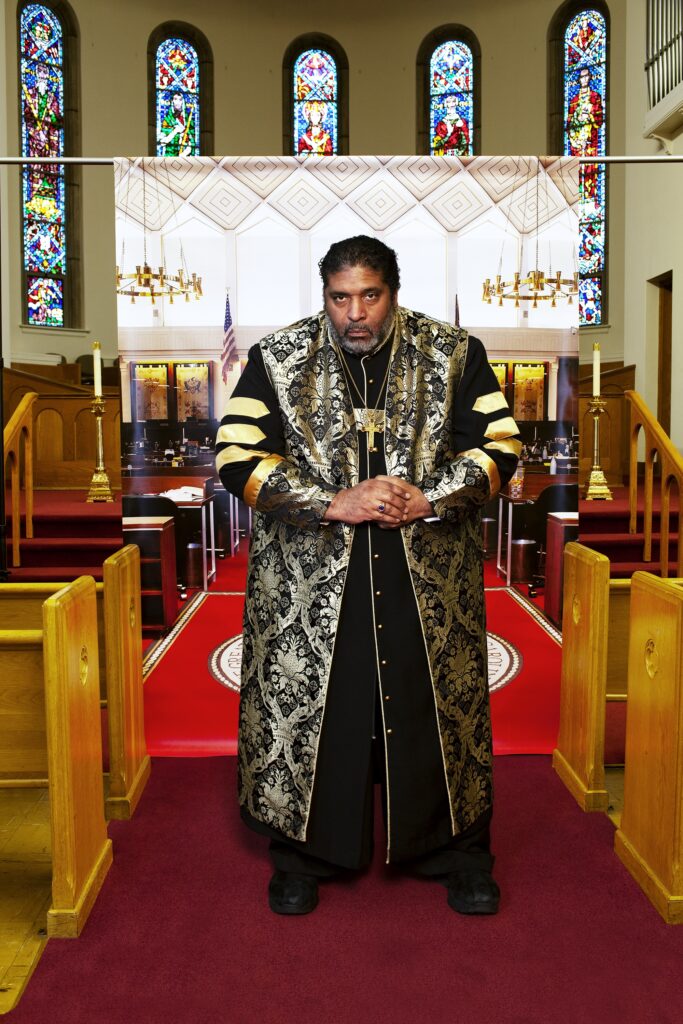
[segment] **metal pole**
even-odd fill
[[[4,157],[0,156],[0,165],[57,164],[68,164],[84,166],[112,166],[116,163],[114,158],[102,158],[54,157],[42,158]],[[620,156],[599,156],[575,157],[582,164],[655,163],[672,163],[683,162],[683,155],[622,155]],[[144,158],[149,162],[153,160],[163,160],[172,158]]]

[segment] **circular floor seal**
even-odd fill
[[[489,692],[493,693],[509,684],[520,672],[522,665],[522,659],[518,649],[508,641],[493,633],[488,632],[487,636]]]
[[[236,692],[240,692],[240,680],[243,642],[241,634],[227,640],[216,648],[209,657],[208,667],[211,674],[220,684]]]
[[[522,660],[518,650],[508,641],[493,633],[487,633],[489,690],[493,693],[509,684],[521,672]],[[209,656],[209,672],[222,686],[239,693],[242,652],[242,634],[223,642]]]

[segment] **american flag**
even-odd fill
[[[226,297],[226,302],[224,324],[224,331],[221,356],[222,372],[223,383],[227,382],[228,374],[231,367],[238,359],[238,354],[231,313],[230,309],[229,294]]]

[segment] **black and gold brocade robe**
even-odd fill
[[[249,354],[249,362],[229,402],[217,438],[217,467],[225,487],[252,506],[254,517],[245,606],[239,746],[239,797],[245,817],[275,834],[306,842],[306,852],[351,868],[361,860],[362,829],[357,823],[367,812],[367,770],[372,732],[382,729],[387,789],[388,860],[406,860],[442,845],[480,818],[491,806],[491,747],[479,509],[513,473],[520,447],[517,429],[480,342],[462,330],[399,307],[394,337],[370,357],[341,356],[327,335],[323,313],[264,338]],[[418,485],[433,506],[435,521],[421,520],[396,530],[322,522],[327,507],[338,490],[385,472]],[[344,358],[354,381],[373,407],[388,368],[385,397],[386,431],[370,452],[366,434],[356,431],[353,416],[354,395],[339,359]]]

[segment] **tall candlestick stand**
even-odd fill
[[[600,417],[606,408],[606,403],[598,395],[594,395],[589,402],[589,412],[593,415],[594,421],[593,444],[593,464],[584,496],[586,500],[613,500],[612,494],[608,486],[605,475],[600,465]]]
[[[113,495],[104,463],[104,452],[102,419],[105,408],[105,399],[101,396],[95,394],[91,408],[96,420],[96,440],[97,446],[95,470],[93,474],[86,502],[113,502]]]

